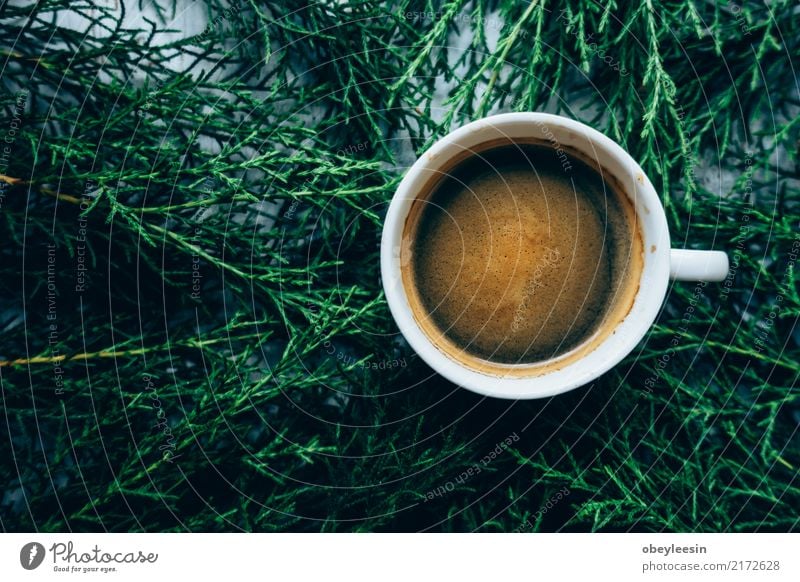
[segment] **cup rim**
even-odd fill
[[[485,396],[512,399],[544,398],[563,393],[587,384],[615,366],[633,350],[650,328],[657,316],[668,288],[670,241],[664,208],[653,186],[637,162],[617,143],[602,133],[580,122],[561,116],[538,112],[518,112],[493,115],[469,123],[445,135],[424,152],[407,171],[393,195],[385,219],[381,242],[381,273],[384,290],[391,313],[400,331],[414,351],[436,372],[455,384]],[[408,211],[420,188],[428,178],[424,176],[426,170],[435,170],[445,165],[472,140],[477,140],[473,146],[489,140],[478,138],[481,132],[528,125],[533,138],[533,128],[543,125],[586,139],[595,151],[600,150],[624,167],[625,178],[632,178],[633,194],[625,187],[625,194],[633,198],[637,220],[643,239],[644,263],[633,305],[628,313],[606,339],[580,359],[561,368],[535,376],[504,376],[477,370],[455,360],[435,344],[420,327],[412,313],[400,273],[399,249]]]

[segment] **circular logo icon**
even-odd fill
[[[45,549],[43,545],[37,542],[30,542],[23,546],[20,552],[20,562],[23,568],[27,570],[33,570],[40,566],[45,557]]]

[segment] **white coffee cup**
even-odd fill
[[[664,208],[652,184],[634,159],[613,140],[584,124],[564,117],[544,113],[522,112],[496,115],[467,124],[436,142],[410,168],[399,185],[387,212],[381,242],[381,274],[386,297],[392,314],[401,332],[416,353],[434,370],[455,384],[487,396],[514,399],[529,399],[553,396],[589,383],[617,364],[634,349],[654,322],[665,298],[669,279],[699,281],[723,281],[728,273],[728,258],[724,252],[672,249]],[[525,365],[508,365],[507,370],[489,373],[457,360],[435,344],[425,333],[413,314],[401,274],[400,248],[407,217],[412,205],[432,178],[451,166],[454,159],[488,142],[502,140],[543,140],[556,149],[576,150],[585,158],[593,161],[613,177],[633,203],[643,241],[644,257],[639,286],[631,309],[610,334],[594,349],[579,359],[540,375],[534,367],[527,376]]]

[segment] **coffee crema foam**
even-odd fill
[[[632,305],[642,267],[642,244],[631,202],[583,160],[569,155],[568,164],[550,147],[536,143],[505,143],[465,157],[433,181],[415,202],[406,223],[401,254],[404,284],[416,319],[435,344],[452,356],[499,364],[536,364],[574,353],[604,337],[604,323],[610,330]]]

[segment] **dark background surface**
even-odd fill
[[[793,2],[739,5],[657,0],[650,4],[462,2],[247,3],[103,7],[56,0],[22,6],[0,5],[0,189],[0,447],[0,527],[5,531],[514,531],[786,531],[798,528],[800,314],[796,260],[799,247],[797,11]],[[480,115],[542,109],[583,121],[625,145],[663,194],[675,247],[726,249],[731,256],[731,275],[724,284],[674,284],[656,325],[630,357],[592,385],[549,400],[517,402],[486,399],[451,385],[422,364],[398,334],[382,294],[377,263],[382,216],[403,171],[431,141]]]

